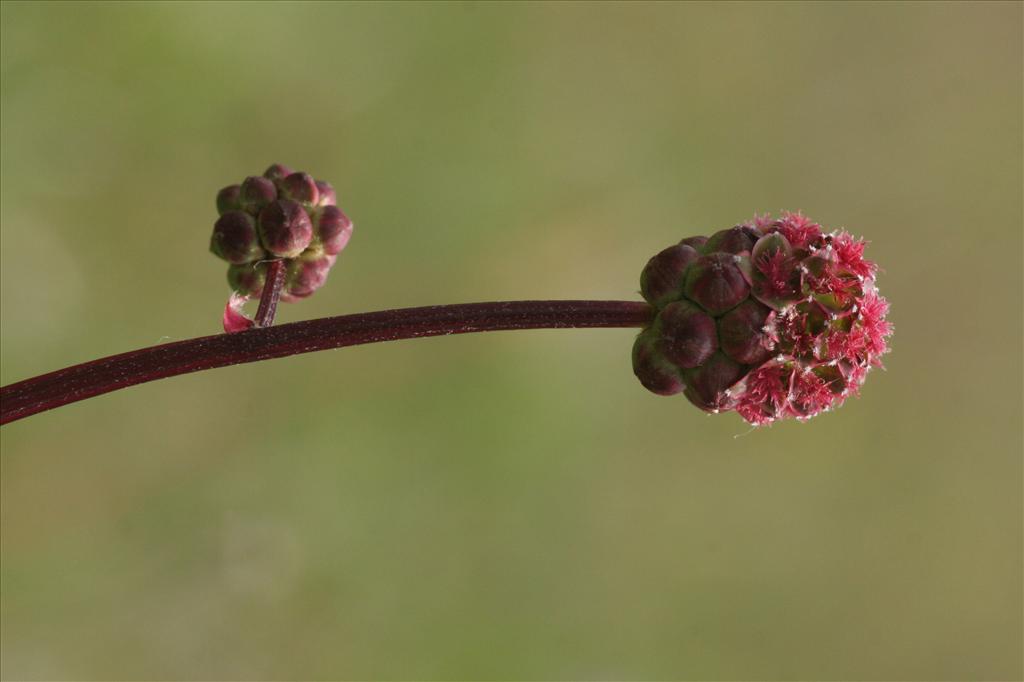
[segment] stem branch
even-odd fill
[[[95,360],[0,387],[0,424],[5,424],[40,412],[123,388],[163,378],[220,367],[360,344],[441,335],[503,330],[549,328],[641,327],[649,322],[652,312],[648,303],[628,301],[523,301],[459,304],[390,310],[317,319],[276,326],[257,327],[244,332],[203,337],[155,346]],[[260,313],[264,312],[264,302],[261,298]],[[267,319],[272,321],[273,305],[271,310]]]
[[[268,266],[266,278],[255,319],[255,327],[269,327],[273,325],[277,306],[285,277],[285,268],[283,260],[278,259],[270,262]]]

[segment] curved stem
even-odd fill
[[[647,303],[627,301],[514,301],[434,306],[381,311],[317,319],[270,327],[256,328],[238,333],[203,337],[155,346],[95,360],[0,387],[0,425],[37,413],[108,392],[159,379],[208,369],[360,344],[441,335],[502,330],[547,328],[640,327],[649,322],[652,310]]]

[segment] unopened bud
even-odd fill
[[[240,294],[255,297],[261,294],[266,280],[267,264],[263,263],[252,263],[238,264],[229,266],[227,273],[227,280],[232,290]]]
[[[660,395],[671,395],[681,392],[684,387],[679,369],[667,362],[664,358],[655,348],[657,341],[657,335],[648,330],[640,334],[635,341],[632,354],[633,366],[634,373],[644,387],[653,392]]]
[[[319,198],[318,205],[322,207],[327,206],[335,206],[337,202],[336,192],[330,184],[324,181],[317,180],[315,183],[319,193]]]
[[[744,373],[742,366],[729,358],[721,352],[717,352],[704,364],[696,369],[684,370],[683,375],[686,386],[684,394],[695,406],[708,411],[717,411],[730,408],[731,400],[727,390],[741,379]]]
[[[303,252],[312,240],[312,225],[307,212],[298,204],[285,198],[267,205],[259,214],[258,225],[259,235],[264,247],[275,256],[285,258],[294,258]]]
[[[265,255],[259,241],[253,218],[243,211],[231,211],[221,216],[215,223],[210,244],[210,252],[231,263],[237,264],[250,262],[261,258]]]
[[[696,302],[711,314],[717,316],[736,306],[748,296],[750,289],[749,284],[740,266],[741,257],[726,253],[713,253],[699,258],[688,270],[684,290],[687,298]]]
[[[771,309],[758,302],[749,299],[727,313],[719,321],[719,337],[722,350],[727,356],[740,363],[750,365],[761,364],[771,356],[772,341],[766,326]]]
[[[706,362],[718,348],[718,337],[715,321],[695,305],[685,301],[678,301],[667,305],[659,314],[655,324],[659,337],[657,347],[669,361],[682,368],[693,368]]]
[[[663,306],[682,297],[686,270],[700,256],[692,246],[679,244],[665,249],[650,259],[641,274],[641,293],[648,302],[658,307]]]
[[[242,209],[254,216],[258,215],[261,210],[277,198],[277,191],[273,182],[265,178],[257,176],[250,176],[245,179],[240,187]]]
[[[222,215],[230,211],[241,210],[240,185],[231,185],[220,190],[217,195],[216,202],[218,213]]]
[[[315,231],[319,238],[325,253],[329,255],[336,255],[345,248],[351,236],[353,229],[353,223],[342,211],[334,205],[323,207],[316,218]]]
[[[750,252],[756,240],[750,234],[751,227],[737,226],[729,229],[719,231],[710,236],[702,248],[702,253],[723,252],[735,254]]]
[[[281,164],[271,164],[266,170],[262,176],[273,182],[275,185],[281,182],[284,178],[293,173],[292,169]]]
[[[325,284],[330,270],[336,260],[335,256],[323,256],[318,258],[297,258],[289,263],[285,283],[285,288],[282,294],[283,299],[289,302],[309,296]]]
[[[281,196],[299,203],[308,208],[317,205],[319,198],[319,191],[313,178],[309,174],[302,172],[297,172],[289,175],[280,181]]]

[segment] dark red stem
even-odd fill
[[[626,301],[519,301],[446,305],[392,310],[316,319],[271,327],[254,328],[244,332],[203,337],[155,346],[95,360],[0,387],[0,425],[47,410],[112,391],[159,379],[208,369],[360,344],[430,336],[501,330],[549,328],[642,327],[650,320],[652,310],[647,303]]]
[[[285,266],[283,260],[274,260],[269,263],[266,279],[255,318],[255,326],[260,327],[269,327],[273,325],[277,306],[285,277]]]

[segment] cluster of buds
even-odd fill
[[[249,176],[239,185],[228,186],[218,192],[216,202],[219,217],[214,226],[210,244],[211,252],[229,263],[226,279],[241,300],[261,295],[266,279],[268,262],[277,259],[285,259],[286,277],[281,299],[292,302],[308,297],[325,283],[330,269],[348,242],[353,228],[352,222],[336,205],[336,194],[331,185],[302,172],[294,172],[281,164],[273,164],[260,176]]]
[[[889,306],[875,288],[875,264],[863,258],[865,243],[842,231],[828,233],[799,213],[784,213],[777,221],[765,216],[706,237],[690,237],[658,253],[648,263],[641,276],[642,295],[656,310],[652,323],[637,337],[633,351],[634,372],[645,387],[661,396],[682,392],[695,406],[710,412],[734,410],[754,426],[788,417],[806,419],[840,405],[848,395],[857,392],[870,368],[880,365],[892,327],[885,319]]]

